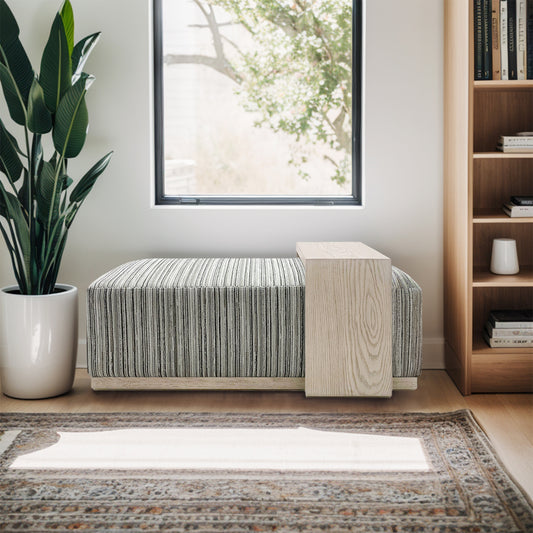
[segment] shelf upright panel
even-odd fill
[[[444,3],[445,13],[445,24],[444,139],[444,281],[444,311],[445,353],[447,371],[463,394],[470,394],[470,371],[472,339],[472,196],[472,183],[470,178],[473,164],[473,54],[472,1],[450,0]]]

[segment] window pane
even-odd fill
[[[165,196],[226,195],[323,196],[352,196],[352,0],[162,0],[164,147],[164,192]]]

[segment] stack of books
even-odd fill
[[[523,347],[533,347],[533,309],[520,309],[518,310],[494,310],[490,311],[489,318],[485,326],[483,334],[485,340],[492,348]]]
[[[503,211],[510,217],[533,217],[533,196],[511,196],[510,202],[503,205]]]
[[[533,0],[474,0],[474,68],[475,80],[518,80],[533,79]]]
[[[528,153],[533,152],[533,132],[521,132],[510,136],[500,136],[497,146],[497,150],[509,153]]]

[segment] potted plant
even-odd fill
[[[84,144],[88,126],[88,114],[84,96],[95,78],[82,70],[87,59],[98,40],[99,33],[91,34],[74,45],[74,19],[71,3],[66,0],[54,20],[42,56],[39,73],[34,70],[19,39],[19,26],[5,0],[0,0],[0,81],[8,112],[17,129],[18,137],[9,132],[4,119],[0,119],[0,230],[7,246],[17,284],[0,290],[0,371],[3,393],[20,398],[41,398],[55,396],[69,391],[72,387],[77,349],[77,291],[75,287],[56,283],[69,229],[78,211],[98,178],[108,165],[112,152],[104,156],[75,183],[69,174],[68,161],[79,154]],[[52,153],[45,154],[43,138],[47,134],[51,139]]]

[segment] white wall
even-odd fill
[[[443,0],[366,0],[365,153],[364,180],[366,195],[364,208],[153,208],[151,204],[152,172],[151,99],[151,29],[149,0],[72,0],[76,21],[76,40],[97,30],[103,35],[85,69],[97,77],[87,97],[91,124],[86,147],[70,167],[82,173],[109,149],[116,151],[112,163],[89,197],[72,228],[59,280],[77,285],[80,290],[80,338],[85,334],[85,289],[93,279],[124,261],[150,256],[293,256],[296,241],[361,240],[390,256],[394,264],[410,273],[424,289],[424,367],[434,368],[443,366],[442,285],[442,106]],[[21,28],[21,39],[37,70],[53,17],[61,0],[8,0]],[[1,249],[0,282],[3,286],[13,281],[5,248]]]

